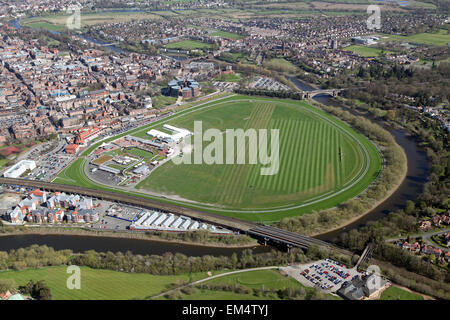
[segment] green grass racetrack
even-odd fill
[[[154,170],[148,178],[139,183],[136,192],[116,191],[183,205],[245,220],[269,223],[290,216],[295,216],[332,207],[356,196],[366,189],[377,176],[381,168],[381,157],[373,144],[366,138],[339,120],[305,102],[244,96],[234,96],[194,107],[177,113],[172,116],[126,133],[143,137],[150,128],[161,128],[162,124],[167,123],[193,130],[193,120],[203,120],[203,129],[216,128],[220,130],[241,128],[268,129],[280,129],[280,169],[276,175],[268,176],[259,175],[262,164],[226,165],[208,164],[194,165],[176,165],[170,161]],[[83,152],[80,158],[58,176],[53,182],[109,190],[115,189],[93,182],[84,174],[85,156],[94,150],[99,144],[98,142]],[[159,193],[167,197],[175,195],[190,202],[146,195],[145,190]],[[107,140],[116,140],[117,136]]]

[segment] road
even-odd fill
[[[218,275],[212,276],[199,280],[190,283],[170,290],[151,297],[151,299],[156,299],[165,295],[171,294],[172,293],[176,291],[187,287],[194,286],[198,284],[218,278],[235,274],[246,272],[262,270],[278,269],[280,267],[276,266],[269,266],[267,267],[250,268],[248,269],[239,270],[223,273]]]
[[[447,229],[432,232],[419,234],[409,235],[393,238],[388,239],[385,241],[390,242],[392,242],[408,238],[406,237],[415,238],[420,237],[424,240],[423,241],[430,245],[434,247],[438,247],[441,249],[448,251],[450,250],[448,247],[444,247],[437,244],[431,241],[430,238],[436,235],[442,234],[450,232],[450,228],[445,228]]]

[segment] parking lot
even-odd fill
[[[273,79],[264,77],[257,77],[255,81],[250,85],[251,88],[269,90],[276,91],[289,90],[289,87]]]
[[[214,81],[214,86],[218,89],[222,91],[226,91],[231,92],[235,89],[239,88],[239,83],[233,82],[224,82],[216,81],[215,83]]]
[[[304,285],[321,289],[326,292],[335,292],[347,281],[351,281],[354,277],[360,274],[354,269],[350,269],[340,262],[329,259],[324,260],[321,260],[314,263],[284,268],[286,273],[294,278]]]
[[[101,204],[97,209],[99,213],[100,218],[98,222],[92,225],[93,229],[113,230],[122,231],[127,230],[131,222],[125,220],[132,220],[136,214],[140,213],[142,209],[129,206],[122,204],[117,204],[112,202],[101,200],[96,201]],[[118,217],[113,216],[114,214],[118,214]]]
[[[38,146],[31,151],[27,156],[28,159],[36,160],[36,168],[26,177],[29,179],[49,181],[53,180],[57,174],[69,164],[74,158],[73,156],[65,154],[64,149],[67,143],[63,140],[59,140],[59,141],[51,143],[46,143]]]

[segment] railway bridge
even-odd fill
[[[84,187],[59,184],[49,182],[33,180],[9,178],[2,177],[0,180],[0,185],[9,188],[16,188],[20,187],[31,188],[38,188],[43,191],[55,191],[82,195],[98,199],[116,202],[148,209],[152,209],[186,216],[235,231],[245,233],[265,244],[269,243],[289,248],[298,248],[307,249],[310,245],[314,245],[331,250],[344,255],[353,256],[352,252],[338,247],[327,242],[316,239],[274,227],[246,221],[207,212],[176,204],[133,195],[118,191],[110,191],[93,189]]]
[[[303,94],[303,98],[306,99],[311,99],[318,95],[327,94],[333,97],[334,97],[338,96],[341,91],[346,90],[344,89],[318,89],[320,90],[305,91]]]

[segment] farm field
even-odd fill
[[[66,272],[66,266],[59,266],[57,267],[47,267],[39,269],[30,269],[19,271],[10,271],[0,272],[0,279],[14,279],[17,285],[24,285],[30,280],[44,280],[50,289],[54,300],[120,300],[143,299],[161,292],[167,290],[167,286],[182,280],[189,281],[189,275],[162,276],[139,273],[127,273],[108,270],[96,269],[92,269],[88,267],[80,267],[81,271],[81,290],[69,290],[66,286],[66,282],[69,276]],[[206,274],[193,274],[193,279],[197,280],[208,276]]]
[[[376,57],[380,56],[383,52],[382,50],[377,48],[360,45],[352,45],[345,48],[344,49],[344,50],[349,51],[351,51],[361,56],[366,57]],[[388,54],[392,52],[386,51],[384,53]]]
[[[181,40],[183,41],[174,42],[166,45],[165,47],[168,49],[179,49],[184,50],[203,49],[208,49],[212,47],[212,45],[207,43],[199,42],[201,41],[185,40]]]
[[[140,183],[135,191],[127,191],[100,185],[92,181],[84,174],[85,156],[92,152],[100,143],[95,144],[83,151],[80,158],[62,172],[53,182],[111,191],[159,200],[163,202],[182,204],[189,207],[250,221],[273,222],[288,216],[296,216],[313,211],[332,207],[361,193],[375,178],[381,167],[381,158],[375,148],[368,140],[340,121],[305,102],[242,96],[233,96],[181,111],[170,117],[105,140],[104,144],[125,135],[145,136],[147,131],[152,128],[159,128],[166,123],[192,130],[193,120],[202,120],[204,129],[211,127],[220,129],[227,128],[265,128],[280,129],[280,169],[278,174],[271,176],[260,176],[261,165],[175,165],[171,160],[153,171],[151,175]],[[148,190],[165,194],[166,198],[148,194]],[[189,199],[189,203],[180,198]],[[170,194],[178,196],[170,198]]]
[[[446,30],[442,29],[435,33],[421,33],[408,36],[392,35],[386,35],[384,34],[380,35],[380,42],[394,41],[403,42],[408,42],[418,44],[422,44],[434,46],[448,46],[450,42],[450,35]]]
[[[98,24],[113,23],[121,23],[133,20],[152,19],[162,19],[161,16],[146,12],[105,12],[101,13],[81,13],[81,27],[84,27]],[[50,16],[33,17],[24,19],[20,21],[21,25],[39,29],[40,28],[55,31],[63,31],[67,28],[66,24],[70,15],[48,15]]]
[[[423,297],[394,286],[391,286],[383,292],[380,298],[380,300],[423,300]]]

